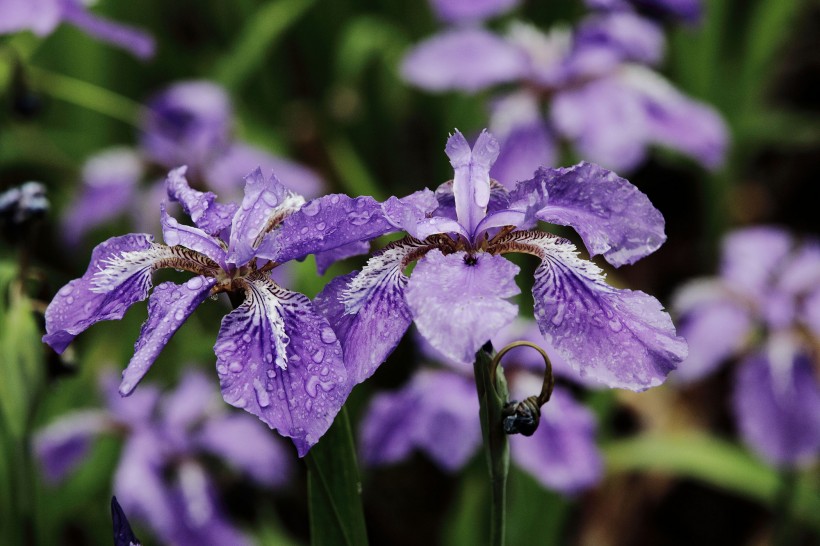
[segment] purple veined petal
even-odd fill
[[[171,429],[184,431],[196,425],[201,421],[205,422],[224,406],[213,381],[200,371],[188,368],[185,372],[177,387],[172,391],[165,394],[161,404],[161,413],[163,422]]]
[[[341,341],[350,388],[371,376],[397,346],[412,320],[404,295],[407,279],[402,270],[416,257],[431,247],[416,242],[407,244],[397,243],[389,245],[370,259],[361,272],[354,272],[335,279],[315,298],[315,306],[328,320]]]
[[[423,370],[415,375],[409,384],[397,392],[378,395],[373,401],[362,423],[362,446],[363,458],[370,464],[383,464],[397,462],[407,457],[414,448],[423,451],[445,470],[453,472],[464,466],[476,451],[481,442],[481,432],[478,417],[478,401],[474,384],[469,378],[447,371]]]
[[[520,0],[431,0],[431,4],[438,18],[443,21],[449,23],[473,23],[498,15],[502,14],[515,8],[520,2]]]
[[[207,420],[198,432],[194,441],[199,448],[219,457],[260,484],[270,487],[284,485],[291,473],[289,456],[268,428],[258,420],[246,414],[229,414]]]
[[[583,19],[574,37],[574,47],[569,61],[575,76],[592,76],[605,74],[615,69],[624,61],[633,61],[650,65],[658,63],[664,56],[665,41],[662,29],[652,21],[628,12],[613,13],[594,15]]]
[[[410,50],[404,58],[401,65],[401,75],[407,81],[423,89],[436,92],[440,91],[457,90],[473,93],[491,86],[516,80],[528,74],[527,56],[514,45],[488,31],[475,28],[461,28],[447,31],[425,40]]]
[[[733,231],[725,237],[722,245],[721,276],[732,289],[737,290],[754,299],[762,299],[773,283],[775,274],[790,254],[793,244],[793,238],[783,229],[771,227],[755,227]]]
[[[370,249],[370,245],[369,241],[357,241],[323,252],[315,254],[315,258],[317,267],[317,271],[319,275],[324,275],[328,268],[336,262],[344,259],[369,253]]]
[[[4,13],[0,21],[0,34],[7,34],[26,30],[30,30],[40,37],[52,33],[62,19],[62,6],[60,0],[0,0],[0,12]]]
[[[233,143],[225,152],[214,159],[204,172],[203,175],[209,187],[220,193],[223,197],[228,196],[240,201],[242,197],[240,181],[254,168],[259,167],[263,173],[274,172],[285,187],[306,198],[310,199],[320,196],[324,191],[326,184],[318,174],[304,165],[276,156],[258,148],[242,143]]]
[[[519,210],[504,210],[492,213],[485,217],[477,226],[475,232],[477,239],[485,231],[495,228],[506,226],[517,226],[526,222],[526,213]]]
[[[506,299],[521,293],[514,280],[520,268],[504,258],[486,253],[477,253],[473,257],[462,251],[445,255],[435,248],[419,260],[407,285],[406,300],[420,333],[438,350],[448,357],[461,362],[472,362],[479,348],[503,327],[513,321],[517,314],[518,307]]]
[[[67,415],[36,433],[34,440],[34,450],[44,474],[46,481],[53,484],[61,481],[74,469],[81,463],[88,453],[92,442],[98,435],[112,428],[110,421],[104,412],[96,410],[88,410]]]
[[[136,193],[136,188],[143,174],[143,166],[137,154],[129,148],[114,148],[100,153],[89,159],[83,167],[81,191],[70,206],[62,222],[63,230],[63,237],[69,244],[76,245],[88,231],[125,213],[132,204]]]
[[[532,180],[521,183],[511,195],[511,201],[529,204],[528,210],[536,209],[535,216],[545,222],[573,227],[579,234],[591,256],[602,254],[607,261],[617,267],[634,262],[658,249],[666,239],[663,216],[639,189],[614,173],[595,165],[583,162],[573,167],[557,169],[539,169]]]
[[[551,122],[557,133],[572,141],[579,155],[592,162],[617,171],[630,170],[642,162],[651,139],[645,101],[639,92],[625,85],[615,76],[610,76],[559,92],[554,97],[550,112]]]
[[[341,345],[327,320],[316,314],[309,300],[303,295],[285,290],[268,279],[257,278],[248,283],[245,302],[223,319],[215,347],[218,360],[217,365],[224,399],[231,405],[244,409],[294,441],[300,457],[305,455],[331,425],[349,392]]]
[[[233,203],[225,204],[217,203],[215,194],[211,192],[201,192],[190,187],[185,176],[187,169],[186,165],[169,171],[166,181],[167,193],[169,198],[180,203],[187,215],[191,218],[195,225],[210,235],[216,236],[231,225],[234,216],[239,206]]]
[[[717,111],[705,104],[686,97],[658,74],[642,66],[631,65],[622,70],[618,77],[626,88],[630,89],[639,96],[643,106],[648,136],[651,141],[678,151],[691,157],[707,168],[714,170],[723,164],[729,139],[728,130],[725,123]]]
[[[70,342],[80,333],[96,322],[104,320],[120,320],[131,305],[146,298],[151,286],[151,274],[157,262],[174,256],[170,247],[153,243],[153,237],[145,234],[131,234],[110,239],[95,247],[89,266],[83,277],[72,281],[59,290],[46,310],[46,334],[42,340],[59,353],[63,352]]]
[[[226,259],[226,252],[220,240],[197,228],[181,224],[174,218],[167,213],[165,202],[160,206],[161,214],[161,222],[164,242],[169,246],[182,246],[200,253],[213,260],[223,269],[227,270]]]
[[[438,186],[434,194],[438,202],[438,206],[432,214],[432,218],[445,218],[457,222],[455,204],[455,197],[453,191],[453,179]],[[506,210],[509,206],[509,193],[505,187],[498,182],[491,179],[490,184],[490,196],[486,211],[490,213],[501,210]]]
[[[155,41],[151,35],[135,28],[92,15],[87,9],[81,0],[59,0],[62,7],[62,15],[64,21],[76,26],[94,38],[107,42],[124,49],[141,59],[147,59],[153,56],[155,49]]]
[[[453,190],[457,220],[472,237],[475,233],[475,229],[478,224],[486,215],[490,198],[490,181],[489,172],[499,153],[499,146],[497,140],[485,130],[481,133],[472,149],[460,132],[456,130],[447,141],[445,151],[455,172],[453,183]]]
[[[516,232],[500,243],[518,251],[531,253],[541,258],[542,262],[536,270],[533,290],[535,317],[545,338],[580,375],[589,376],[610,387],[641,391],[660,384],[687,354],[686,342],[676,334],[671,319],[656,299],[640,291],[614,289],[604,282],[603,272],[592,262],[578,258],[576,248],[569,241],[545,233],[533,232]]]
[[[429,218],[430,214],[438,207],[438,200],[432,190],[426,189],[418,191],[403,198],[397,198],[392,196],[382,204],[383,213],[386,219],[397,228],[405,231],[413,237],[421,240],[434,233],[441,233],[441,231],[435,231],[434,223],[439,219]]]
[[[229,96],[223,88],[209,81],[183,81],[168,87],[149,99],[141,123],[140,146],[147,157],[153,161],[168,168],[175,168],[181,165],[188,165],[198,176],[206,169],[211,159],[227,149],[232,139],[232,110]]]
[[[383,204],[368,196],[352,198],[342,194],[331,194],[308,202],[297,212],[287,217],[277,229],[264,239],[256,253],[257,257],[276,261],[282,263],[292,259],[299,259],[309,254],[324,252],[359,241],[368,241],[385,234],[401,230],[394,223],[398,217],[392,222],[385,215]],[[420,205],[418,194],[414,194],[399,200],[411,206]],[[431,208],[435,204],[424,197],[421,202],[427,202]],[[422,208],[423,212],[433,212]]]
[[[820,449],[820,389],[809,358],[803,354],[786,351],[785,354],[754,354],[742,362],[737,375],[733,398],[733,406],[740,430],[745,442],[772,464],[792,466],[814,461]]]
[[[510,436],[511,454],[512,461],[530,474],[545,487],[567,494],[574,494],[594,486],[603,478],[604,470],[603,459],[595,441],[597,426],[592,412],[572,398],[568,391],[556,386],[549,402],[543,407],[539,426],[531,437],[516,435]],[[540,392],[542,380],[540,376],[527,373],[516,375],[511,387],[513,398],[519,400]]]
[[[262,237],[277,223],[284,217],[297,211],[305,202],[303,198],[284,187],[273,173],[266,181],[260,169],[258,168],[245,177],[245,194],[242,204],[233,217],[227,260],[237,266],[243,266],[254,257],[256,249],[262,241]]]
[[[216,283],[216,279],[203,276],[195,276],[182,285],[171,282],[165,282],[156,287],[150,297],[148,307],[148,317],[143,325],[138,339],[135,345],[135,352],[123,374],[119,391],[124,397],[130,394],[148,371],[162,350],[179,328],[202,302],[208,297],[210,290]]]

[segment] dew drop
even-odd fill
[[[244,367],[242,363],[238,361],[233,361],[228,365],[229,370],[233,372],[238,373],[242,371]]]
[[[260,380],[255,378],[253,381],[254,388],[259,406],[264,408],[270,406],[270,399],[268,394]]]
[[[313,355],[312,358],[315,363],[321,363],[324,357],[324,349],[319,348]]]
[[[247,401],[243,398],[238,398],[234,403],[235,406],[239,408],[243,408],[247,406]]]
[[[174,316],[175,320],[180,321],[181,321],[185,318],[185,314],[183,309],[179,309],[175,312]]]
[[[321,205],[317,200],[309,202],[302,207],[301,211],[307,216],[315,216],[319,212]]]
[[[276,373],[274,369],[268,369],[266,372],[267,377],[272,379],[276,377]]]
[[[321,222],[316,225],[316,229],[320,231],[324,230],[326,226],[327,225],[323,222]]]
[[[217,366],[217,371],[220,375],[224,375],[227,373],[227,369],[225,365],[221,365],[221,364]]]
[[[337,336],[330,326],[325,326],[322,330],[320,335],[323,342],[328,344],[333,343],[337,340]]]
[[[200,277],[193,277],[186,282],[186,287],[192,290],[196,290],[200,289],[203,285],[203,279]]]
[[[370,217],[368,212],[363,211],[361,212],[353,212],[349,213],[348,218],[350,223],[356,226],[360,226],[365,224],[369,221]]]

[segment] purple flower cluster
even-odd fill
[[[747,443],[770,462],[782,465],[792,465],[814,461],[820,451],[820,383],[818,379],[817,349],[820,338],[820,242],[813,239],[799,241],[782,229],[758,226],[733,232],[724,239],[722,264],[719,277],[692,281],[681,289],[675,298],[674,307],[681,316],[681,331],[691,346],[689,356],[680,366],[675,376],[678,382],[691,382],[711,374],[721,363],[733,358],[741,359],[735,378],[733,408],[741,434]]]
[[[649,67],[662,59],[664,46],[662,30],[653,22],[629,10],[617,9],[588,16],[575,29],[555,28],[546,34],[524,22],[512,22],[503,36],[479,26],[481,20],[506,10],[511,1],[480,2],[467,9],[459,2],[435,1],[436,12],[454,26],[418,44],[406,56],[401,67],[404,79],[421,88],[436,92],[455,90],[473,93],[505,84],[517,84],[517,89],[497,93],[491,104],[490,128],[499,139],[503,150],[491,174],[494,178],[511,188],[516,181],[528,179],[538,166],[555,164],[559,140],[569,141],[579,156],[617,171],[632,169],[643,161],[650,145],[667,146],[693,158],[711,169],[722,164],[727,141],[726,126],[714,110],[685,96]],[[671,7],[675,2],[655,2]]]
[[[472,367],[449,359],[422,343],[428,361],[444,363],[447,369],[425,369],[417,373],[406,386],[395,392],[379,394],[371,402],[362,421],[361,450],[365,462],[374,465],[394,463],[407,458],[414,449],[420,449],[447,471],[459,470],[477,452],[482,440],[478,419],[479,405],[475,390]],[[569,494],[579,492],[596,484],[603,474],[602,459],[594,440],[596,425],[593,414],[576,401],[567,389],[557,385],[550,401],[543,409],[540,425],[531,439],[516,435],[510,436],[512,461],[531,475],[545,487]],[[533,352],[520,350],[505,361],[505,372],[513,399],[523,399],[540,389],[544,365],[540,358],[531,358]],[[523,338],[544,344],[536,325],[529,321],[516,321],[493,337],[493,345],[500,347]],[[550,346],[555,373],[572,380],[573,374]]]
[[[140,122],[139,147],[135,149],[121,147],[109,149],[90,158],[84,166],[80,193],[64,218],[64,236],[69,243],[76,244],[90,229],[129,213],[134,224],[143,230],[152,232],[156,226],[154,213],[165,194],[164,180],[155,178],[153,171],[157,169],[167,170],[184,164],[188,166],[188,176],[199,185],[209,188],[230,199],[241,199],[241,186],[236,183],[257,165],[266,172],[275,171],[288,187],[303,195],[314,198],[323,188],[323,182],[313,171],[301,165],[278,157],[236,139],[233,134],[233,114],[229,97],[222,87],[207,81],[187,81],[172,85],[148,100]],[[142,187],[141,182],[147,177],[153,179],[149,188]]]
[[[87,410],[64,416],[38,433],[35,440],[35,450],[50,483],[62,480],[81,463],[97,436],[108,434],[124,436],[124,445],[114,479],[114,493],[130,517],[145,521],[163,543],[183,546],[228,544],[240,546],[253,544],[226,517],[219,503],[213,481],[200,461],[203,455],[215,456],[260,485],[271,487],[282,485],[289,476],[289,462],[284,450],[256,420],[244,415],[227,411],[209,380],[197,372],[187,372],[175,391],[163,395],[153,386],[145,386],[132,397],[122,399],[117,391],[117,381],[111,376],[104,377],[102,389],[106,402],[105,410]]]
[[[60,23],[64,22],[77,27],[93,37],[125,49],[141,59],[153,56],[155,46],[153,38],[144,32],[92,15],[83,0],[0,0],[0,34],[13,33],[28,30],[40,36],[51,34]]]

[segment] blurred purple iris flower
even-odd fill
[[[229,96],[223,88],[208,81],[187,81],[175,84],[149,99],[140,122],[140,146],[136,149],[122,147],[106,150],[89,159],[83,168],[81,192],[64,217],[64,236],[69,243],[76,244],[91,229],[125,215],[130,215],[134,226],[143,231],[152,232],[157,228],[154,212],[165,196],[164,180],[155,176],[156,172],[188,164],[188,176],[196,186],[208,188],[231,200],[241,200],[241,187],[236,183],[257,165],[265,172],[275,171],[287,187],[309,198],[319,195],[324,185],[320,177],[307,167],[278,157],[236,139],[233,134],[233,114]],[[153,181],[147,189],[141,184],[146,177]]]
[[[76,336],[97,321],[120,319],[132,304],[148,298],[153,270],[171,268],[196,274],[185,283],[163,282],[151,292],[147,316],[119,389],[122,395],[130,395],[173,335],[199,305],[209,297],[224,292],[244,293],[244,302],[224,318],[214,347],[224,400],[255,415],[284,435],[292,438],[301,457],[328,429],[348,394],[341,346],[327,320],[315,312],[309,298],[281,287],[269,275],[277,265],[267,249],[278,244],[276,227],[306,203],[302,197],[284,187],[274,175],[266,180],[258,168],[245,178],[245,194],[241,204],[219,204],[214,194],[193,190],[185,178],[185,166],[170,172],[167,181],[168,196],[181,204],[196,226],[182,225],[167,213],[165,203],[161,208],[163,236],[166,244],[155,243],[151,234],[131,234],[110,239],[95,247],[89,266],[83,277],[72,281],[59,291],[45,312],[47,334],[42,339],[60,353]],[[311,203],[302,208],[303,214],[311,214]],[[317,252],[317,248],[308,247],[304,254]]]
[[[422,347],[429,361],[445,363],[450,369],[425,369],[417,373],[406,386],[396,392],[379,394],[371,402],[362,420],[361,449],[365,463],[376,465],[394,463],[406,459],[414,449],[421,450],[447,471],[455,471],[463,467],[481,446],[481,433],[478,420],[479,408],[471,366],[447,359],[422,341]],[[554,389],[551,400],[542,410],[540,425],[533,436],[510,435],[512,461],[531,475],[545,487],[569,494],[576,493],[592,486],[599,481],[603,473],[602,457],[595,444],[596,423],[593,415],[587,408],[575,401],[567,389],[559,386]],[[533,351],[518,350],[505,361],[505,370],[512,397],[520,400],[540,391],[544,365],[540,357],[532,358]],[[500,347],[524,337],[542,340],[536,324],[529,321],[517,321],[493,337],[493,345]],[[573,373],[559,365],[553,368],[565,378]],[[554,351],[550,349],[549,354],[557,356],[553,365],[562,361]]]
[[[434,199],[434,212],[420,216],[389,201],[383,205],[394,223],[410,235],[385,247],[361,270],[333,280],[314,300],[341,337],[346,365],[352,385],[367,379],[393,350],[412,321],[423,337],[450,360],[471,363],[477,350],[518,315],[517,305],[507,300],[520,292],[514,279],[520,268],[502,256],[507,253],[525,253],[540,258],[533,289],[535,317],[543,335],[575,371],[612,387],[642,390],[660,384],[686,353],[686,345],[656,299],[639,291],[616,289],[606,284],[602,270],[592,262],[578,258],[576,247],[566,239],[535,229],[538,220],[575,227],[591,255],[601,254],[614,266],[632,263],[656,250],[665,240],[663,217],[642,192],[616,174],[587,163],[564,169],[539,169],[532,179],[520,183],[512,193],[490,179],[489,172],[499,153],[498,142],[487,132],[481,133],[473,149],[458,131],[448,141],[445,150],[455,171],[455,180],[442,184],[433,195],[421,193],[413,199]],[[380,217],[372,221],[367,210],[348,212],[336,204],[336,210],[314,218],[322,206],[335,208],[325,196],[283,221],[277,243],[285,246],[272,257],[278,261],[293,258],[299,247],[316,245],[315,240],[330,225],[327,220],[335,215],[337,222],[359,225],[362,239],[369,228],[380,234]],[[403,271],[413,262],[417,262],[410,278]]]
[[[573,31],[558,27],[545,34],[531,25],[514,21],[502,36],[474,24],[459,24],[418,44],[405,56],[401,70],[406,81],[434,93],[453,90],[474,93],[504,84],[518,84],[518,90],[501,92],[492,100],[490,128],[501,142],[503,151],[493,169],[492,176],[510,188],[518,181],[527,179],[538,166],[555,164],[559,139],[569,140],[580,157],[618,171],[635,168],[644,160],[650,145],[663,145],[689,156],[709,168],[716,168],[722,163],[727,143],[727,129],[715,110],[685,96],[649,67],[663,57],[664,39],[661,29],[652,22],[626,10],[588,16]]]
[[[214,388],[203,374],[188,371],[175,391],[161,396],[158,389],[147,385],[130,398],[119,397],[116,379],[109,375],[102,380],[102,388],[107,407],[103,410],[87,410],[64,416],[38,433],[35,439],[35,450],[48,481],[56,484],[80,465],[97,436],[109,434],[125,437],[113,484],[114,493],[129,517],[145,522],[163,543],[182,546],[233,545],[241,546],[253,544],[229,520],[219,502],[215,485],[201,461],[204,456],[215,456],[251,480],[265,487],[284,485],[290,470],[287,455],[267,429],[250,416],[227,411]],[[133,536],[126,522],[121,531],[122,542]]]
[[[636,10],[647,16],[662,19],[677,19],[689,23],[697,23],[702,18],[702,6],[700,0],[586,0],[586,5],[593,9],[611,11]]]
[[[678,382],[692,382],[710,374],[722,363],[732,358],[740,358],[734,386],[733,407],[740,431],[747,444],[773,464],[793,465],[813,462],[820,451],[820,384],[818,380],[817,346],[820,339],[820,241],[813,239],[799,241],[783,229],[771,227],[754,227],[733,232],[724,239],[720,277],[692,281],[683,287],[675,297],[674,307],[681,316],[681,333],[689,341],[690,353],[674,375]]]
[[[64,22],[77,27],[93,37],[120,47],[143,59],[151,57],[154,53],[155,46],[154,39],[148,34],[131,27],[119,24],[103,18],[97,17],[88,12],[87,3],[82,0],[0,0],[0,35],[28,30],[40,36],[51,34],[60,23]]]

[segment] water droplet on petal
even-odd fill
[[[203,285],[203,279],[200,277],[193,277],[186,282],[186,287],[192,290],[196,290],[200,289]]]
[[[307,216],[315,216],[319,211],[321,207],[319,201],[315,200],[309,202],[302,207],[301,211]]]
[[[323,342],[328,344],[333,343],[337,340],[337,336],[330,326],[325,326],[322,330],[320,335]]]
[[[324,357],[324,349],[319,348],[313,355],[312,358],[315,363],[321,363]]]
[[[254,388],[256,395],[257,401],[260,407],[264,408],[270,406],[270,399],[268,394],[266,390],[260,380],[255,378],[253,381]]]
[[[230,363],[228,367],[230,371],[237,373],[241,372],[243,370],[244,366],[241,362],[237,361],[234,361]]]

